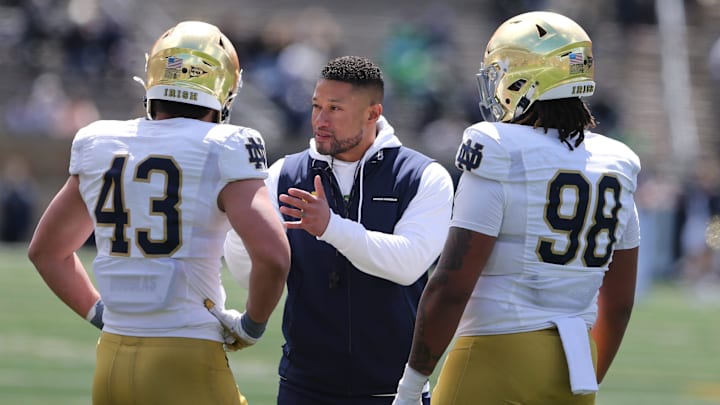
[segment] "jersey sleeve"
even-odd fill
[[[228,136],[224,140],[222,144],[218,159],[221,178],[224,183],[227,183],[238,180],[255,179],[265,179],[267,176],[267,160],[264,140],[258,131],[249,128],[235,127],[236,129]]]
[[[623,234],[615,246],[615,250],[621,250],[634,248],[639,246],[641,237],[640,232],[640,224],[636,205],[634,203],[630,212],[630,218],[629,218]]]
[[[499,235],[502,224],[505,201],[505,195],[502,183],[465,172],[460,178],[454,200],[452,219],[450,225],[495,237]]]
[[[628,188],[634,194],[637,189],[637,179],[641,169],[641,163],[637,154],[625,144],[616,140],[609,140],[612,142],[610,145],[616,156],[617,171],[625,174],[629,181]]]
[[[497,128],[490,123],[482,122],[465,129],[462,140],[457,152],[455,164],[459,169],[490,180],[503,181],[508,178],[511,162],[510,155],[500,142]]]

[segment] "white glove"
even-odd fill
[[[259,324],[253,321],[247,316],[245,312],[241,313],[233,309],[219,309],[211,299],[205,299],[204,303],[209,312],[218,319],[223,327],[223,337],[225,341],[226,350],[231,351],[237,351],[253,345],[258,341],[264,332],[265,324]],[[256,327],[254,333],[247,331],[248,325]]]
[[[422,403],[421,397],[424,386],[428,380],[428,376],[423,375],[406,364],[404,372],[399,382],[396,396],[392,404],[393,405],[421,405]]]

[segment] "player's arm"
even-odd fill
[[[413,342],[409,360],[410,367],[426,375],[430,375],[453,337],[468,300],[487,261],[495,244],[495,237],[452,226],[437,266],[428,282],[420,301],[417,316]]]
[[[28,249],[29,258],[50,289],[67,305],[80,316],[86,317],[99,301],[100,296],[91,281],[84,267],[75,252],[83,245],[92,232],[93,223],[79,192],[79,179],[74,175],[69,177],[65,184],[53,199],[42,216],[35,230]]]
[[[237,283],[246,289],[249,289],[249,280],[252,263],[242,240],[235,230],[232,229],[227,232],[223,248],[225,261],[230,274]],[[269,194],[269,198],[274,208],[279,219],[282,220],[282,216],[279,210],[277,199],[277,181],[285,158],[281,158],[268,169],[268,176],[265,180],[265,184]]]
[[[598,304],[598,316],[591,333],[596,343],[598,356],[597,361],[597,376],[598,382],[602,382],[619,348],[629,322],[634,302],[639,247],[621,250],[615,250],[608,270],[605,274],[602,286],[599,291]]]
[[[225,211],[234,231],[239,235],[251,261],[250,285],[246,308],[246,312],[254,322],[266,323],[282,295],[290,264],[290,249],[284,228],[273,205],[263,179],[250,179],[232,182],[225,186],[219,196],[219,207]]]
[[[504,188],[501,182],[488,179],[466,172],[461,176],[455,197],[451,226],[438,263],[425,288],[418,307],[412,346],[407,367],[398,386],[398,392],[394,404],[414,403],[420,396],[423,384],[432,373],[451,340],[456,330],[469,298],[492,252],[502,222],[504,202]],[[478,207],[482,207],[482,215],[478,215]]]
[[[409,359],[409,367],[425,375],[431,374],[454,334],[468,300],[491,254],[501,226],[503,218],[505,196],[503,183],[465,172],[459,180],[453,210],[453,216],[450,229],[438,263],[424,291],[419,304],[415,327],[413,343]],[[478,207],[482,207],[482,215],[478,215]]]
[[[394,404],[404,404],[415,403],[420,397],[423,386],[434,370],[454,335],[467,302],[495,244],[495,237],[456,227],[450,227],[449,234],[438,263],[424,290],[419,304],[409,360],[399,384]]]

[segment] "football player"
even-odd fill
[[[203,22],[185,21],[171,28],[159,37],[147,55],[145,81],[147,117],[123,121],[100,120],[80,129],[73,140],[69,168],[70,176],[42,216],[29,247],[29,257],[49,287],[70,308],[102,330],[98,344],[92,396],[94,404],[243,404],[247,402],[238,389],[222,346],[243,347],[255,342],[263,333],[265,324],[282,294],[290,259],[288,241],[265,188],[266,158],[262,136],[254,129],[227,124],[231,106],[241,83],[241,72],[235,48],[217,27]],[[220,278],[222,247],[225,234],[232,227],[250,251],[253,282],[244,313],[237,317],[234,336],[227,336],[219,322],[205,307],[204,298],[210,298],[222,313],[226,297]],[[92,283],[76,253],[94,230],[97,254],[92,267],[96,284]]]
[[[420,391],[455,334],[456,338],[442,369],[433,396],[433,404],[593,404],[596,392],[621,344],[633,307],[639,240],[639,225],[634,196],[640,164],[637,156],[626,145],[591,131],[596,121],[582,98],[592,95],[595,89],[593,52],[589,36],[574,20],[552,12],[530,12],[513,17],[500,25],[489,41],[477,79],[485,121],[466,128],[455,161],[463,172],[457,190],[449,235],[437,266],[421,298],[409,362],[399,385],[395,404],[418,404]]]

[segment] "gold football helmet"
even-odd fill
[[[148,115],[150,100],[159,99],[191,104],[205,107],[219,111],[219,122],[228,122],[230,109],[239,88],[242,84],[240,67],[236,51],[228,38],[214,25],[197,21],[184,21],[166,31],[155,43],[146,57],[146,79],[145,83]]]
[[[537,100],[545,100],[589,96],[593,94],[595,88],[592,49],[592,43],[586,32],[574,21],[562,15],[550,12],[528,12],[509,19],[499,26],[488,42],[484,59],[478,74],[476,75],[481,99],[480,108],[484,118],[488,121],[509,121],[522,115]]]

